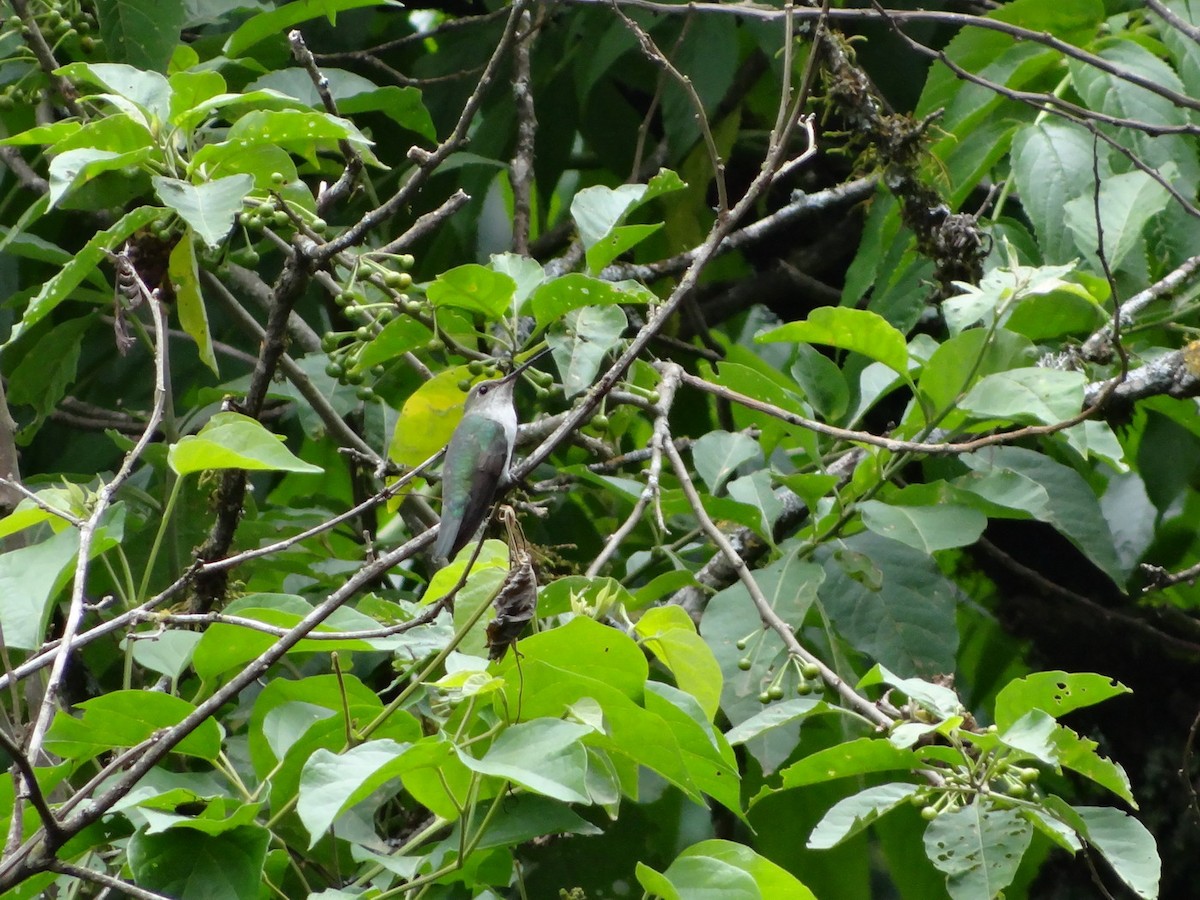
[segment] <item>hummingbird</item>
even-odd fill
[[[513,397],[517,377],[543,354],[539,353],[503,377],[479,383],[472,387],[466,398],[463,417],[451,436],[442,470],[442,514],[433,556],[437,564],[444,564],[453,558],[474,536],[493,502],[499,488],[507,479],[515,443],[518,423]]]

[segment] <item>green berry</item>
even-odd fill
[[[752,660],[748,657],[743,657],[739,659],[737,664],[739,669],[743,671],[749,671],[752,667]]]
[[[273,224],[277,227],[284,227],[291,223],[291,219],[286,212],[279,210],[274,213],[272,218]]]
[[[480,376],[484,371],[484,364],[478,360],[471,360],[468,364],[468,370],[472,376]]]
[[[606,430],[610,423],[609,417],[601,413],[598,413],[592,417],[590,425],[598,430]]]
[[[286,179],[284,173],[277,171],[275,171],[270,174],[270,181],[277,186],[282,186],[285,182]]]
[[[767,691],[763,691],[758,696],[758,700],[761,704],[765,705],[769,703],[771,699]]]
[[[335,297],[335,302],[337,306],[344,308],[348,306],[355,301],[356,294],[349,290],[341,290]]]
[[[436,353],[445,350],[445,343],[442,339],[435,337],[427,341],[426,348],[427,351]]]
[[[345,373],[344,367],[339,363],[335,361],[331,361],[326,365],[325,370],[326,375],[332,378],[341,379]]]
[[[748,638],[744,637],[736,641],[736,646],[739,651],[745,650],[748,645]]]
[[[366,402],[374,400],[376,395],[372,387],[364,385],[359,387],[356,391],[356,395],[359,400]]]
[[[328,227],[327,222],[321,218],[316,218],[309,224],[314,233],[319,234],[324,234]]]
[[[328,354],[334,351],[339,344],[340,340],[338,335],[332,332],[327,332],[322,335],[320,344],[322,351]]]
[[[463,379],[458,382],[458,389],[465,393],[470,391],[472,384],[469,379]]]
[[[815,679],[820,677],[820,667],[814,663],[806,663],[801,666],[800,672],[805,679]]]
[[[1035,768],[1025,768],[1020,771],[1019,776],[1020,780],[1026,784],[1031,784],[1036,782],[1040,776],[1040,771]]]
[[[939,810],[935,807],[931,805],[923,807],[920,811],[921,818],[928,822],[931,822],[939,816]]]
[[[355,332],[355,336],[357,340],[365,342],[370,340],[373,336],[372,329],[368,326],[364,325],[357,328]]]
[[[813,686],[808,680],[800,680],[796,687],[796,693],[800,696],[807,696],[813,692]]]
[[[404,254],[396,257],[396,264],[402,269],[411,269],[415,262],[414,257],[410,254]]]
[[[355,369],[345,372],[345,379],[348,384],[355,385],[362,385],[365,381],[365,375],[361,370]]]
[[[96,46],[96,39],[88,35],[84,35],[80,41],[80,48],[85,53],[89,53],[93,52]]]
[[[387,372],[383,364],[377,364],[372,366],[370,371],[372,376],[376,378],[382,377]]]
[[[773,684],[768,689],[767,693],[770,700],[778,700],[783,699],[784,693],[782,686],[777,684]]]
[[[256,265],[260,262],[260,254],[252,248],[249,248],[241,254],[241,265],[248,267],[252,267]]]

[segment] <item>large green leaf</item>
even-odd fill
[[[166,206],[174,210],[210,248],[216,248],[229,233],[248,193],[254,188],[254,180],[250,175],[234,175],[195,185],[175,179],[156,176],[151,179],[159,197]]]
[[[1036,673],[1008,682],[996,696],[994,718],[999,728],[1004,729],[1031,709],[1041,709],[1056,719],[1074,710],[1095,704],[1129,692],[1128,688],[1109,677],[1092,673],[1067,673],[1060,670]]]
[[[918,785],[902,783],[890,783],[869,788],[840,801],[829,810],[813,830],[806,843],[809,849],[830,849],[867,827],[876,819],[903,803],[920,789]]]
[[[268,431],[256,420],[239,413],[221,412],[214,415],[196,435],[187,435],[169,448],[167,460],[172,469],[180,476],[208,470],[241,469],[252,471],[283,471],[320,475],[324,470],[320,467],[305,462],[288,451],[281,438]]]
[[[180,0],[164,3],[154,0],[97,0],[96,10],[106,55],[111,61],[160,72],[165,71],[185,22],[187,5]]]
[[[107,751],[135,746],[148,739],[159,730],[176,725],[196,709],[189,701],[163,693],[133,690],[119,690],[76,704],[83,716],[77,718],[64,711],[59,712],[46,736],[46,749],[63,757],[85,761]],[[207,719],[174,746],[174,752],[214,761],[221,749],[221,728],[214,719]]]
[[[20,321],[14,325],[6,345],[11,345],[26,330],[32,327],[69,296],[80,283],[99,267],[106,258],[106,253],[113,250],[138,230],[162,215],[162,210],[154,207],[141,207],[125,215],[114,225],[93,235],[87,242],[61,270],[42,285],[40,290],[29,303]]]
[[[305,765],[300,780],[297,804],[297,812],[311,838],[309,846],[314,846],[344,810],[363,798],[394,774],[388,766],[401,757],[407,747],[390,740],[374,740],[351,748],[338,755],[322,748],[312,754]]]
[[[709,722],[715,717],[722,689],[722,676],[720,667],[707,643],[701,638],[691,617],[679,606],[659,606],[646,611],[635,625],[635,632],[642,642],[673,675],[678,687],[692,695],[703,709]]]
[[[1089,844],[1097,849],[1125,884],[1140,897],[1153,900],[1158,897],[1161,863],[1154,838],[1140,822],[1119,810],[1108,807],[1075,807],[1074,810],[1084,822],[1086,830],[1084,835]]]
[[[971,545],[979,538],[987,524],[987,517],[976,508],[954,504],[944,504],[936,506],[907,506],[889,505],[872,499],[859,505],[866,528],[881,536],[891,538],[927,554],[940,550]]]
[[[472,771],[509,780],[537,793],[565,802],[589,803],[586,784],[587,754],[580,740],[594,730],[583,724],[552,719],[539,719],[514,725],[504,730],[480,760],[461,750],[458,758]]]
[[[982,900],[996,897],[1011,883],[1032,836],[1032,826],[1018,810],[1000,810],[977,802],[960,809],[944,812],[931,822],[924,835],[926,854],[936,867],[947,874],[946,887],[953,900]]]
[[[192,830],[172,829],[156,834],[139,832],[130,839],[128,854],[130,868],[138,886],[182,900],[226,900],[254,896],[262,883],[264,863],[272,832],[258,825],[244,825],[217,835],[200,834]]]
[[[846,540],[846,550],[824,554],[826,579],[821,589],[821,599],[837,630],[856,647],[901,676],[930,675],[953,670],[958,634],[955,625],[956,588],[942,576],[932,558],[899,542],[865,532]],[[859,557],[869,560],[878,576],[857,571]]]
[[[806,321],[789,323],[757,336],[756,340],[763,342],[806,342],[826,345],[861,354],[884,365],[902,375],[907,375],[908,352],[904,336],[881,316],[870,311],[837,307],[819,307],[811,313]]]

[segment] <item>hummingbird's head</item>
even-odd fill
[[[516,379],[547,351],[543,350],[500,378],[478,383],[471,388],[465,403],[465,410],[469,411],[483,407],[492,407],[506,403],[511,405]]]

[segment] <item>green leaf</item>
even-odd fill
[[[157,634],[151,638],[128,641],[135,663],[176,680],[191,663],[193,650],[203,635],[196,632],[170,629]]]
[[[784,510],[784,503],[776,494],[771,482],[771,475],[766,469],[759,469],[745,476],[729,481],[728,492],[730,497],[742,503],[755,507],[760,512],[761,522],[757,530],[768,543],[774,546],[773,530],[776,522]]]
[[[997,447],[980,454],[972,454],[963,458],[964,463],[979,474],[1008,473],[1018,475],[1029,481],[1008,479],[1001,494],[1007,503],[1024,510],[1036,518],[1051,524],[1115,582],[1121,584],[1126,576],[1116,553],[1112,534],[1093,491],[1077,472],[1041,453],[1021,447]],[[977,482],[974,487],[964,484],[971,490],[982,490]],[[1023,500],[1028,500],[1028,507],[1016,506]],[[1031,489],[1030,481],[1042,490]]]
[[[865,532],[847,539],[843,551],[825,554],[826,579],[819,594],[838,632],[856,647],[901,676],[930,675],[953,670],[958,634],[955,624],[956,589],[944,578],[930,557],[898,542]],[[859,557],[846,554],[861,554],[879,575],[879,583],[855,573]]]
[[[195,185],[175,179],[156,176],[151,179],[158,196],[166,206],[174,210],[211,249],[215,249],[228,235],[238,214],[242,210],[243,200],[254,188],[254,180],[250,175],[234,175]]]
[[[395,3],[390,0],[318,0],[295,0],[280,7],[253,16],[245,22],[227,39],[223,48],[225,54],[232,58],[240,56],[248,49],[263,40],[278,37],[297,24],[322,16],[328,18],[331,24],[336,22],[336,13],[371,6],[385,6],[400,7],[400,3]]]
[[[822,783],[839,778],[895,770],[915,771],[925,765],[920,756],[911,750],[897,747],[885,740],[865,737],[841,743],[817,752],[782,770],[780,790]]]
[[[915,784],[890,783],[869,788],[840,801],[831,808],[814,828],[808,839],[806,846],[810,849],[829,849],[863,830],[878,818],[903,803],[921,788]]]
[[[426,294],[435,307],[452,307],[480,313],[489,321],[499,320],[509,310],[516,290],[516,282],[509,276],[477,264],[467,264],[443,272],[428,286]]]
[[[713,728],[709,717],[693,696],[668,684],[652,681],[646,684],[645,704],[647,710],[660,718],[666,725],[677,743],[687,771],[696,787],[719,802],[745,822],[741,793],[741,782],[737,760],[732,749],[721,734]]]
[[[162,210],[151,207],[141,207],[125,215],[114,225],[108,229],[97,233],[75,254],[74,258],[44,284],[38,293],[29,303],[20,321],[14,325],[6,346],[11,346],[24,331],[32,327],[48,314],[106,259],[106,251],[110,251],[126,240],[136,231],[162,215]]]
[[[389,362],[406,353],[426,345],[433,335],[430,329],[414,317],[400,316],[385,325],[381,331],[364,347],[358,358],[355,370],[367,370],[375,365]]]
[[[744,743],[771,729],[806,718],[810,715],[828,711],[829,707],[822,700],[811,697],[803,697],[769,705],[758,714],[745,720],[726,733],[726,740],[732,745]]]
[[[563,318],[553,324],[545,337],[560,375],[565,394],[569,398],[590,388],[605,358],[612,349],[618,346],[628,322],[623,310],[615,306],[577,308],[567,312]]]
[[[224,623],[215,623],[206,629],[195,650],[193,658],[197,674],[207,680],[213,679],[257,657],[278,640],[275,636],[246,626]],[[294,595],[274,593],[252,593],[237,598],[224,609],[226,613],[288,630],[294,627],[313,610],[311,603]],[[289,654],[314,653],[326,654],[338,651],[366,651],[374,649],[391,649],[388,638],[375,641],[353,640],[305,640],[299,642],[289,650]],[[380,627],[378,622],[351,609],[343,607],[332,614],[315,629],[315,633],[374,629]]]
[[[746,845],[727,840],[709,839],[693,845],[681,853],[679,859],[697,857],[714,859],[736,867],[751,875],[764,900],[815,900],[815,896],[788,871],[755,852]]]
[[[1081,411],[1086,378],[1083,372],[1030,367],[988,375],[976,384],[959,403],[960,408],[980,419],[996,418],[1008,421],[1041,424],[1055,424],[1075,416]]]
[[[630,282],[606,282],[581,273],[571,273],[542,283],[532,290],[529,301],[529,309],[535,317],[539,330],[557,321],[570,311],[586,307],[612,306],[627,303],[646,303],[652,296],[643,287]]]
[[[406,399],[396,422],[388,455],[393,462],[406,467],[416,466],[447,446],[455,428],[461,419],[466,395],[458,386],[460,382],[471,377],[466,366],[457,366],[443,371],[423,383]]]
[[[77,704],[75,708],[82,711],[82,718],[76,718],[64,711],[59,712],[47,733],[46,746],[51,752],[67,758],[85,760],[115,749],[135,746],[151,737],[156,731],[176,725],[196,709],[192,704],[180,698],[162,693],[134,690],[117,690]],[[221,728],[214,719],[206,719],[173,748],[173,752],[214,761],[221,750]]]
[[[576,193],[571,204],[571,215],[575,222],[585,249],[589,249],[595,245],[623,220],[624,216],[641,202],[647,191],[647,186],[640,184],[623,184],[614,189],[599,185],[584,188]]]
[[[338,141],[345,140],[352,144],[368,161],[372,160],[369,149],[371,142],[350,121],[327,113],[305,110],[284,109],[280,110],[256,110],[240,117],[230,128],[227,134],[227,141],[243,149],[262,144],[277,145],[311,157],[319,147],[334,147]]]
[[[390,769],[385,769],[405,752],[408,747],[389,740],[372,740],[336,754],[324,749],[316,750],[308,759],[301,774],[296,810],[310,837],[310,849],[327,832],[341,813],[366,796],[391,776]]]
[[[55,409],[75,380],[84,334],[95,321],[91,315],[67,320],[41,335],[9,376],[7,397],[10,404],[33,406],[37,414],[36,419],[21,430],[18,437],[19,443],[26,443],[38,429],[43,419]]]
[[[199,272],[192,235],[189,229],[172,250],[169,259],[168,273],[175,288],[176,303],[180,323],[184,330],[195,342],[200,359],[215,375],[219,374],[205,307],[199,284]]]
[[[642,642],[673,675],[678,687],[693,696],[703,709],[708,721],[712,721],[717,711],[723,683],[721,669],[708,645],[697,632],[695,624],[685,610],[677,606],[662,606],[648,609],[635,625],[635,632]]]
[[[153,152],[153,148],[145,147],[135,150],[121,153],[89,148],[83,148],[65,151],[51,160],[48,173],[50,185],[49,198],[51,206],[56,206],[65,196],[101,174],[138,165],[148,159]]]
[[[587,755],[581,739],[592,732],[592,728],[578,723],[549,719],[541,719],[510,726],[503,731],[480,760],[459,749],[459,759],[471,770],[511,781],[539,794],[569,803],[589,803],[586,784]]]
[[[859,353],[907,377],[908,350],[903,334],[877,314],[869,311],[842,307],[819,307],[811,313],[806,321],[789,323],[757,336],[756,341],[764,342],[814,343],[833,346],[847,351]]]
[[[987,524],[987,516],[976,508],[957,504],[944,504],[937,506],[907,506],[889,505],[873,499],[860,503],[863,524],[874,533],[898,541],[927,554],[950,548],[971,545],[979,538]]]
[[[175,71],[168,78],[171,90],[170,105],[170,121],[174,124],[182,124],[186,115],[199,105],[225,92],[227,87],[225,80],[217,71]]]
[[[1016,810],[999,810],[976,802],[964,808],[943,812],[929,824],[924,836],[926,854],[936,867],[947,875],[946,888],[953,900],[979,900],[996,897],[1011,883],[1032,836],[1032,825]]]
[[[100,36],[104,42],[105,54],[112,62],[127,63],[137,68],[165,72],[186,20],[186,4],[180,0],[163,3],[158,0],[97,0],[96,8]]]
[[[1075,807],[1074,810],[1087,826],[1084,836],[1089,844],[1097,849],[1124,883],[1140,897],[1153,900],[1158,897],[1161,863],[1154,838],[1140,822],[1119,810],[1108,807]]]
[[[617,226],[587,249],[585,258],[588,270],[593,273],[598,273],[624,252],[641,242],[662,227],[661,223],[650,224]]]
[[[42,646],[51,609],[50,601],[61,587],[74,563],[79,545],[78,532],[71,527],[44,541],[0,554],[0,591],[5,599],[0,605],[0,622],[6,647],[18,650],[32,650]]]
[[[214,900],[218,898],[255,897],[263,881],[263,868],[272,832],[260,826],[245,825],[218,835],[207,835],[194,830],[172,829],[156,834],[139,831],[130,840],[128,850],[129,865],[138,886],[181,900]]]
[[[720,431],[710,431],[698,438],[691,449],[696,470],[714,496],[718,494],[725,482],[739,467],[760,455],[760,448],[754,439],[745,434]]]
[[[1049,263],[1065,263],[1076,255],[1075,242],[1065,220],[1065,206],[1068,201],[1086,195],[1090,198],[1092,187],[1093,140],[1082,128],[1058,118],[1051,117],[1025,127],[1014,138],[1012,156],[1013,179],[1022,199],[1022,207],[1033,224],[1045,261]]]
[[[1126,258],[1137,246],[1143,231],[1150,220],[1164,210],[1171,201],[1170,193],[1151,175],[1140,170],[1110,176],[1102,180],[1099,190],[1100,222],[1103,232],[1105,256],[1111,268],[1119,269]],[[1089,195],[1068,200],[1064,207],[1065,224],[1074,236],[1076,247],[1086,257],[1096,259],[1098,238],[1094,198]],[[1160,176],[1170,181],[1176,170],[1172,164],[1169,171],[1159,172]]]
[[[152,118],[164,123],[169,118],[171,90],[168,80],[157,71],[148,71],[137,64],[75,62],[60,68],[55,72],[75,82],[96,85],[128,101]],[[153,124],[148,121],[142,124],[149,125]]]
[[[321,73],[327,80],[329,93],[334,99],[341,114],[351,116],[365,112],[379,111],[401,126],[432,141],[437,137],[430,114],[423,104],[421,90],[411,86],[399,87],[392,84],[382,88],[361,75],[341,69],[322,67]],[[323,109],[323,101],[307,71],[298,67],[271,71],[247,86],[247,91],[270,89],[295,98],[315,109]]]
[[[185,475],[208,470],[231,469],[243,469],[249,471],[284,471],[309,474],[323,474],[323,469],[305,462],[292,454],[283,443],[283,439],[268,431],[256,420],[239,413],[221,412],[214,415],[197,434],[185,436],[168,449],[168,463],[177,475]]]
[[[1004,730],[1028,711],[1034,709],[1042,710],[1056,719],[1076,709],[1083,708],[1129,692],[1128,688],[1109,677],[1092,673],[1068,673],[1061,671],[1038,672],[1009,682],[996,695],[994,715],[997,726]]]
[[[665,873],[660,874],[639,862],[637,870],[639,881],[650,894],[672,900],[701,900],[708,897],[732,900],[762,900],[763,896],[758,889],[753,877],[738,867],[703,855],[676,859]]]

